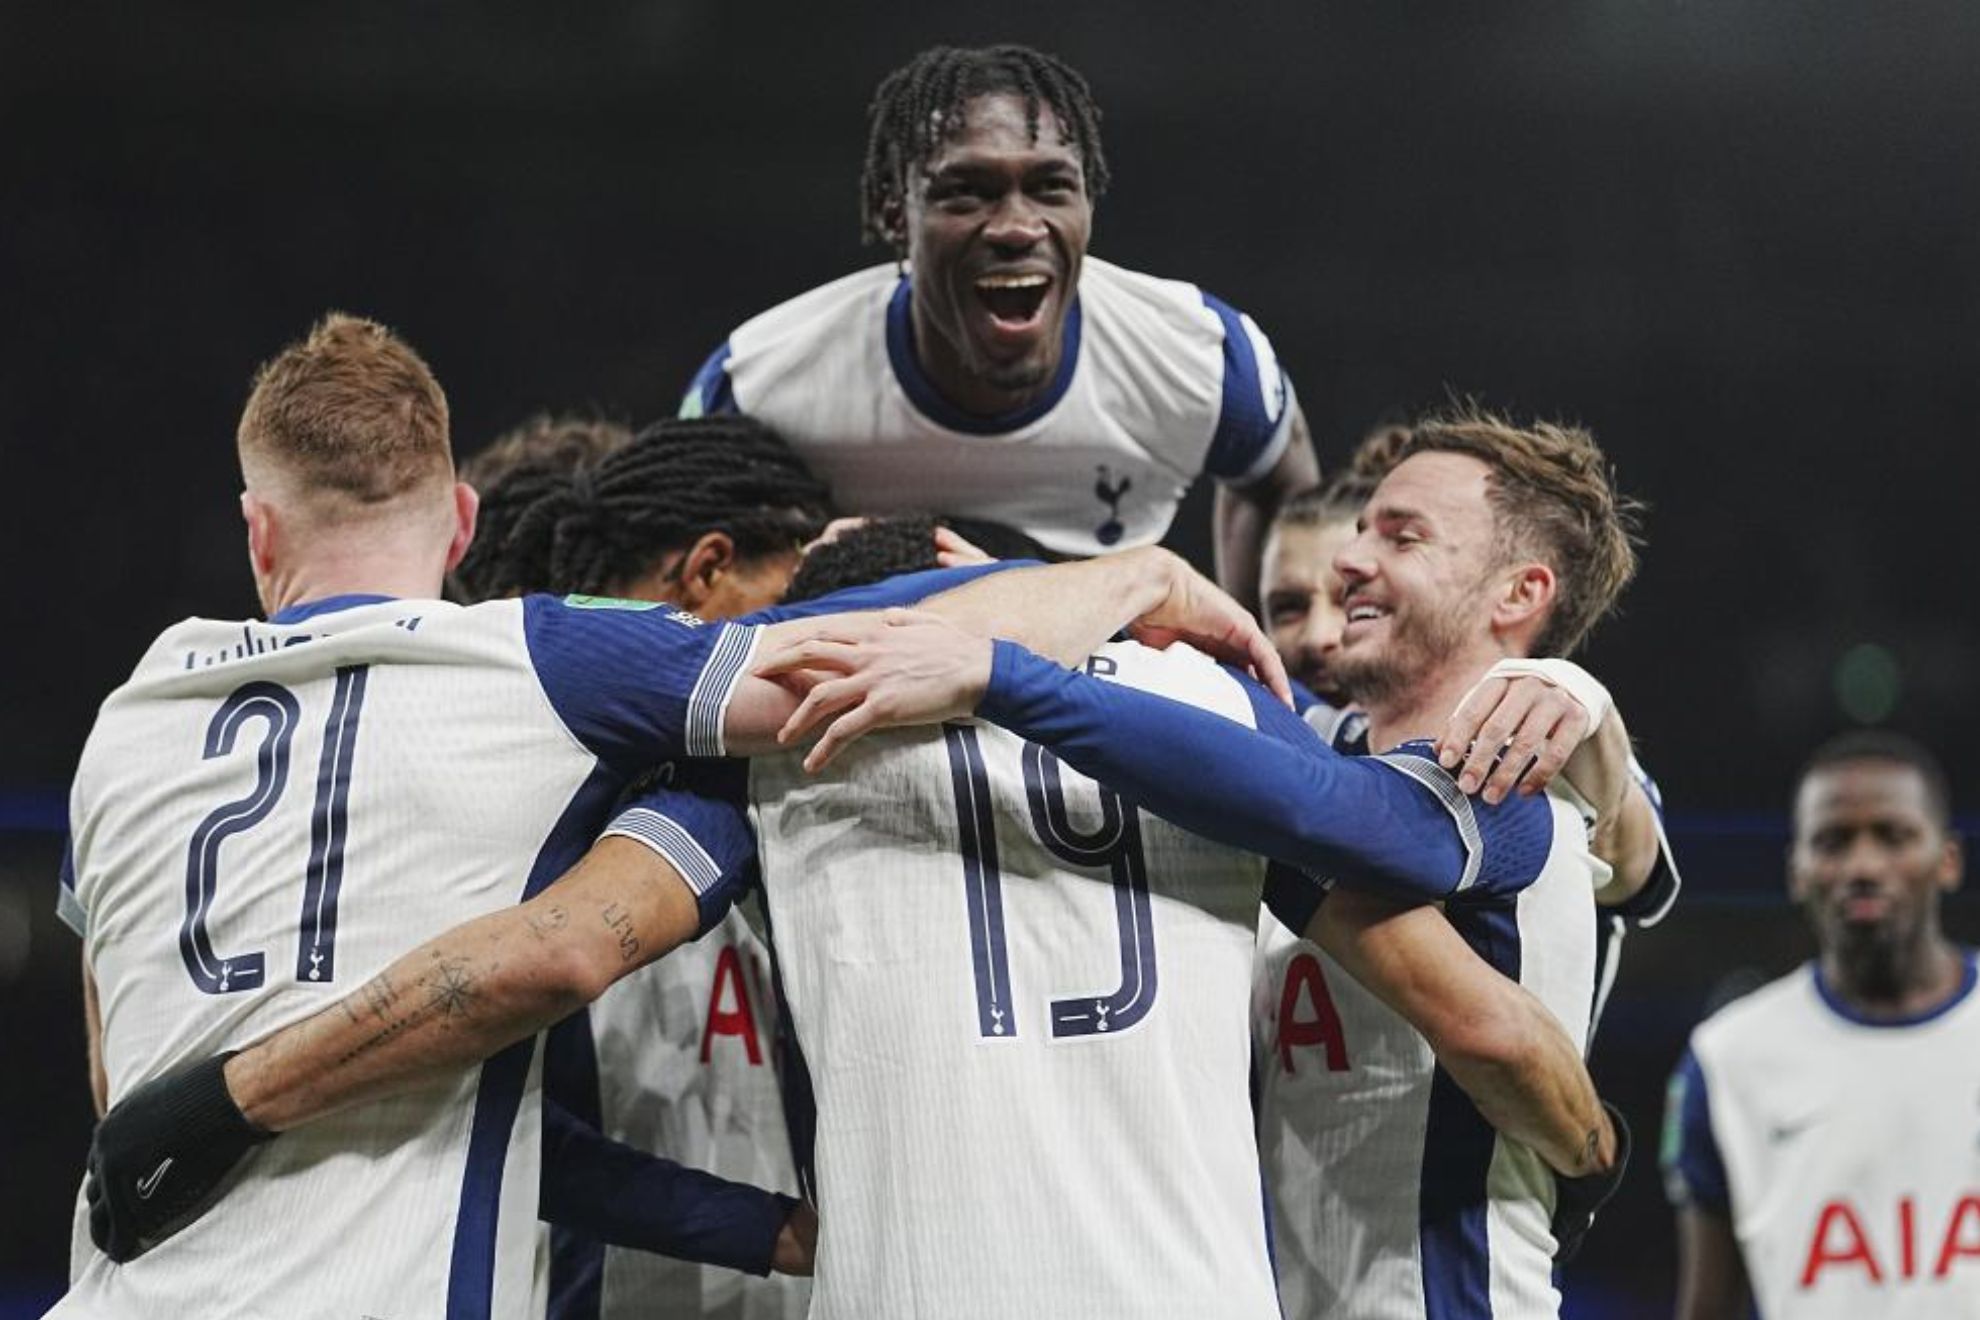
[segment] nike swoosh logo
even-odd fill
[[[136,1190],[140,1199],[149,1200],[156,1191],[164,1175],[174,1163],[174,1157],[167,1157],[145,1178],[139,1180],[136,1184]]]

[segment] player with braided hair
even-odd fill
[[[501,596],[540,590],[667,601],[712,618],[728,617],[776,602],[797,564],[801,548],[832,517],[830,494],[774,430],[751,417],[725,416],[661,421],[642,430],[630,443],[594,462],[555,467],[541,463],[518,466],[484,499],[507,520],[508,535],[484,548],[473,579],[486,595]]]
[[[862,227],[896,258],[803,294],[744,323],[701,368],[682,403],[683,416],[736,411],[763,418],[782,431],[846,506],[870,513],[966,513],[1016,527],[1058,555],[1086,555],[1158,542],[1197,475],[1217,477],[1218,576],[1243,601],[1255,598],[1259,546],[1277,504],[1318,476],[1302,415],[1268,340],[1251,319],[1193,285],[1134,273],[1087,255],[1095,202],[1108,182],[1096,104],[1083,77],[1056,58],[1019,45],[925,50],[881,81],[871,105],[861,189]]]

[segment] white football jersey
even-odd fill
[[[1673,1198],[1729,1214],[1760,1314],[1814,1320],[1901,1320],[1980,1315],[1980,1009],[1974,955],[1969,950],[1958,995],[1938,1009],[1903,1022],[1866,1021],[1830,992],[1813,963],[1738,1000],[1699,1025],[1673,1083],[1663,1153]]]
[[[751,762],[750,788],[770,928],[790,1017],[816,1093],[815,1177],[821,1222],[812,1316],[825,1320],[889,1317],[1103,1317],[1271,1320],[1276,1315],[1247,1085],[1247,999],[1263,862],[1195,838],[1127,806],[1037,747],[992,726],[963,724],[865,738],[814,778],[791,756]],[[1116,644],[1088,663],[1092,671],[1254,725],[1251,698],[1235,679],[1199,654]]]
[[[628,776],[641,764],[719,748],[721,710],[749,635],[667,611],[589,610],[544,597],[464,608],[442,602],[343,597],[286,610],[267,623],[189,620],[166,631],[102,708],[75,779],[62,910],[80,928],[100,999],[111,1102],[180,1063],[243,1045],[326,1008],[418,943],[548,884],[588,848]],[[93,1248],[78,1204],[71,1291],[55,1312],[65,1316],[333,1317],[396,1320],[527,1315],[531,1301],[540,1140],[537,1049],[530,1040],[452,1078],[315,1122],[254,1150],[215,1209],[132,1263],[116,1266]],[[469,970],[432,993],[466,1006],[478,992]]]
[[[731,909],[715,930],[615,984],[589,1008],[603,1131],[617,1141],[732,1180],[795,1196],[799,1189],[774,1064],[777,1011],[766,949],[739,912]],[[695,1264],[648,1252],[606,1247],[600,1313],[604,1320],[627,1320],[654,1315],[732,1320],[801,1320],[809,1303],[810,1280],[781,1275],[758,1277],[719,1266]]]
[[[1431,1315],[1521,1319],[1558,1316],[1560,1298],[1552,1282],[1552,1173],[1531,1149],[1499,1137],[1436,1061],[1427,1041],[1323,953],[1265,913],[1259,923],[1253,1012],[1261,1150],[1269,1194],[1279,1291],[1287,1319],[1400,1320]],[[1595,887],[1609,872],[1587,849],[1591,813],[1563,787],[1519,812],[1478,813],[1434,761],[1390,762],[1438,785],[1473,846],[1488,818],[1521,837],[1490,836],[1487,872],[1444,902],[1445,915],[1485,961],[1538,996],[1577,1041],[1588,1037],[1595,973]]]
[[[1187,283],[1132,272],[1088,256],[1067,315],[1061,369],[1045,396],[1020,412],[990,419],[965,413],[943,400],[916,362],[909,312],[910,281],[891,263],[856,272],[764,312],[738,328],[695,377],[681,408],[684,416],[736,409],[773,425],[830,487],[840,507],[871,514],[926,512],[966,515],[1014,526],[1054,551],[1077,556],[1155,543],[1166,533],[1183,493],[1201,473],[1238,486],[1267,474],[1285,449],[1293,410],[1291,391],[1268,340],[1251,319]]]

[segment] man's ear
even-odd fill
[[[258,585],[272,574],[278,534],[277,517],[273,507],[251,491],[244,490],[240,496],[240,507],[247,531],[251,570]]]
[[[475,533],[478,514],[479,496],[473,487],[464,482],[456,482],[453,489],[454,527],[446,558],[446,572],[451,573],[458,565],[471,544]]]
[[[676,566],[675,575],[680,584],[679,594],[681,606],[690,611],[696,610],[712,596],[719,586],[723,577],[736,567],[736,549],[732,538],[726,532],[710,531],[696,540]]]
[[[1492,625],[1495,633],[1517,639],[1516,653],[1524,654],[1529,643],[1541,630],[1557,599],[1558,582],[1552,568],[1536,561],[1519,565],[1506,579],[1492,616]]]

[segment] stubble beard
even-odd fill
[[[1366,709],[1378,709],[1406,699],[1447,657],[1462,647],[1466,634],[1463,602],[1457,602],[1440,611],[1412,608],[1391,614],[1388,644],[1371,654],[1357,655],[1339,651],[1329,663],[1331,680],[1348,700]]]

